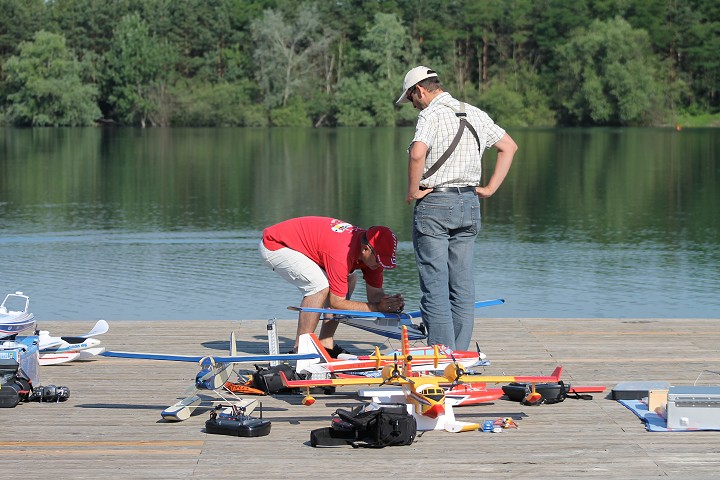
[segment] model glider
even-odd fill
[[[105,351],[102,356],[148,360],[194,362],[199,364],[200,370],[196,375],[194,385],[185,392],[186,397],[165,409],[161,414],[162,418],[169,421],[183,421],[190,417],[194,410],[204,403],[200,393],[208,393],[220,397],[221,401],[245,410],[246,414],[250,414],[254,408],[255,401],[242,399],[229,389],[224,386],[232,373],[234,365],[238,363],[250,363],[254,362],[304,360],[317,358],[317,354],[245,355],[237,355],[235,332],[231,332],[229,355],[219,356],[179,355],[115,351]]]
[[[301,312],[314,312],[329,316],[326,320],[336,320],[341,323],[393,339],[401,339],[401,327],[407,327],[409,340],[421,340],[427,338],[424,325],[412,323],[412,319],[421,317],[421,311],[402,312],[398,313],[368,312],[351,310],[299,307],[289,306],[289,310]],[[504,304],[504,298],[474,302],[475,308],[479,308]]]

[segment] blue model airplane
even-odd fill
[[[286,307],[292,311],[321,313],[336,316],[327,320],[336,320],[342,323],[373,333],[393,339],[401,339],[402,326],[407,326],[409,340],[421,340],[427,337],[423,324],[416,324],[412,322],[412,318],[418,318],[422,316],[420,311],[394,313],[372,312],[366,312],[350,310],[298,307]],[[479,301],[475,302],[475,308],[479,308],[504,304],[505,299],[495,299],[493,300]]]
[[[254,362],[303,360],[319,358],[318,354],[242,355],[237,355],[235,332],[231,332],[229,355],[221,356],[179,355],[114,351],[105,351],[100,355],[108,357],[169,361],[194,362],[200,364],[200,370],[196,375],[194,385],[184,393],[187,397],[166,408],[161,414],[162,418],[169,421],[183,421],[190,417],[194,410],[199,407],[203,400],[199,394],[203,392],[213,393],[232,406],[245,409],[246,414],[250,414],[254,408],[255,400],[243,400],[229,390],[224,390],[225,383],[229,380],[234,365],[238,363],[250,363]]]

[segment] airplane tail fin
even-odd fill
[[[233,331],[230,336],[229,355],[232,356],[237,356],[236,333]]]
[[[296,371],[300,372],[304,370],[307,366],[318,363],[328,363],[332,361],[332,358],[325,347],[320,343],[318,337],[313,333],[300,335],[298,343],[298,354],[317,354],[321,358],[317,358],[305,360],[298,360],[296,364]]]
[[[553,377],[556,379],[555,381],[559,382],[562,373],[563,367],[561,366],[559,366],[555,368],[551,375]]]
[[[411,360],[408,360],[410,355],[410,349],[408,335],[408,331],[407,326],[402,326],[402,351],[404,371],[403,374],[407,377],[411,376],[412,372]]]

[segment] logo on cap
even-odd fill
[[[395,235],[389,228],[382,226],[373,226],[367,230],[366,235],[368,242],[375,252],[379,265],[386,269],[394,269],[397,265],[396,256],[397,240]]]

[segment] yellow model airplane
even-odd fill
[[[302,404],[311,406],[316,400],[309,394],[309,389],[315,387],[332,386],[375,385],[381,386],[390,385],[401,387],[407,403],[413,406],[416,413],[429,418],[434,419],[445,413],[445,388],[449,388],[459,384],[476,383],[508,383],[515,382],[532,384],[532,390],[527,399],[531,402],[542,398],[535,390],[535,384],[543,382],[558,382],[563,368],[558,366],[550,376],[514,376],[506,375],[500,376],[470,375],[466,374],[463,368],[457,364],[450,364],[444,370],[442,376],[418,375],[412,372],[412,355],[409,355],[409,343],[407,335],[407,330],[403,327],[401,368],[396,357],[394,364],[383,366],[381,378],[376,378],[345,376],[327,379],[301,380],[290,380],[281,373],[284,385],[290,388],[303,388],[307,392]]]

